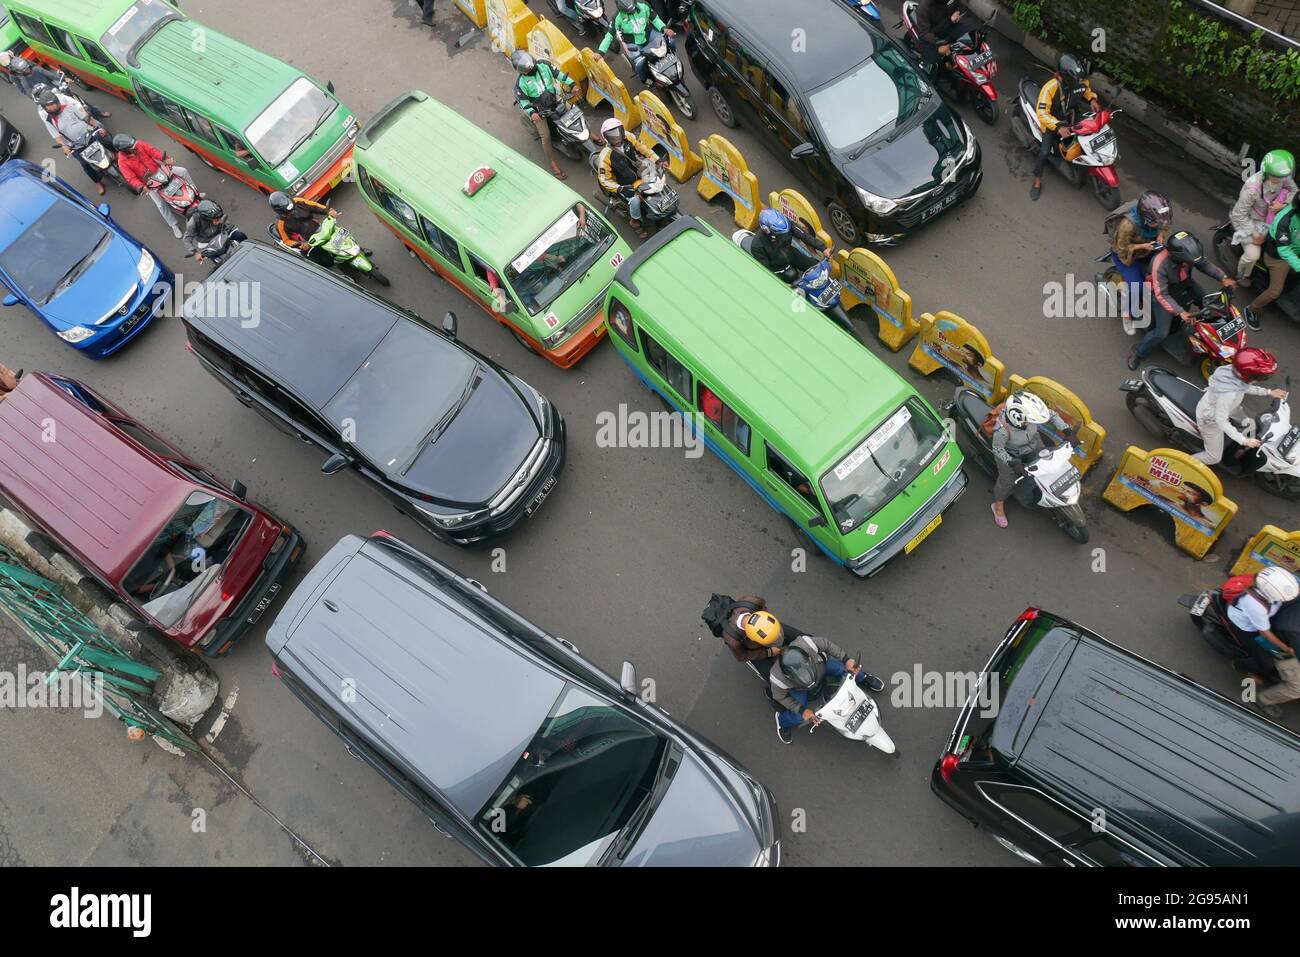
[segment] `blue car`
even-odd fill
[[[32,163],[12,158],[0,167],[0,283],[5,287],[4,306],[26,305],[62,339],[92,359],[105,358],[120,349],[138,335],[170,300],[175,277],[159,260],[111,219],[107,203],[97,208],[72,187]]]

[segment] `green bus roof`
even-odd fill
[[[360,131],[353,160],[388,186],[399,187],[400,196],[431,211],[435,219],[446,220],[479,245],[479,253],[501,264],[509,262],[582,197],[551,174],[446,105],[420,91],[411,91],[386,106]],[[482,165],[494,169],[496,176],[471,198],[462,191],[468,176]]]
[[[16,9],[20,13],[27,13],[46,20],[67,24],[87,38],[98,44],[102,35],[136,0],[15,0],[11,3],[6,0],[5,7],[11,11]]]
[[[854,341],[811,305],[802,313],[794,311],[795,293],[724,235],[695,219],[696,228],[687,228],[642,260],[639,252],[624,264],[612,293],[617,296],[632,274],[637,293],[627,298],[650,321],[641,323],[663,347],[692,363],[707,386],[714,387],[744,417],[784,443],[782,451],[804,460],[792,463],[820,474],[863,440],[866,433],[916,391],[866,347]]]
[[[167,24],[140,48],[137,54],[138,64],[134,74],[144,85],[177,100],[202,105],[204,113],[222,123],[229,122],[241,134],[303,71],[205,26],[203,30],[204,49],[197,53],[193,48],[195,23],[187,21],[176,21]]]

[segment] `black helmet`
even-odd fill
[[[1082,82],[1086,75],[1086,71],[1082,62],[1073,54],[1065,53],[1058,59],[1058,75],[1063,79],[1069,79],[1075,82]]]
[[[1182,263],[1193,264],[1203,259],[1203,249],[1201,244],[1195,236],[1183,229],[1168,238],[1166,246],[1173,259]]]
[[[57,94],[52,90],[48,88],[41,93],[37,101],[42,110],[50,106],[60,106],[61,102]]]
[[[128,134],[122,133],[118,133],[113,136],[112,141],[112,146],[115,151],[120,152],[130,152],[135,149],[137,142],[136,138]]]
[[[195,209],[195,214],[207,220],[213,220],[219,218],[224,215],[224,211],[216,202],[206,199],[199,201]]]
[[[817,666],[812,656],[805,650],[797,645],[791,645],[783,650],[780,657],[780,667],[783,674],[793,685],[796,690],[809,690],[817,683]]]
[[[1162,228],[1171,224],[1172,214],[1168,200],[1163,196],[1153,191],[1146,191],[1141,196],[1137,205],[1138,214],[1142,223],[1149,228]]]
[[[38,102],[42,94],[51,88],[48,85],[42,82],[36,82],[31,89],[31,95],[33,100]]]
[[[616,5],[619,12],[627,13],[631,13],[636,9],[638,0],[616,0]]]
[[[536,70],[537,66],[535,58],[525,50],[516,50],[510,57],[512,67],[522,75],[532,75]]]
[[[11,60],[9,68],[11,73],[20,76],[27,76],[32,74],[33,68],[32,63],[23,56],[17,56]]]
[[[277,191],[270,194],[268,201],[272,209],[278,213],[285,214],[292,212],[294,208],[294,203],[287,194],[281,191]]]

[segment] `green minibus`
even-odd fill
[[[446,105],[419,91],[411,91],[393,100],[363,127],[355,146],[356,178],[363,196],[377,217],[432,271],[452,284],[506,327],[523,347],[565,369],[574,366],[605,334],[603,307],[609,283],[631,251],[610,223],[571,188]]]
[[[646,243],[619,268],[606,303],[611,341],[636,375],[692,424],[696,434],[772,506],[792,522],[800,536],[861,578],[875,575],[894,557],[911,552],[940,524],[943,512],[967,489],[962,453],[932,407],[886,364],[800,298],[721,233],[694,217],[683,217]]]
[[[335,96],[331,85],[322,86],[301,71],[191,19],[166,0],[5,0],[5,6],[37,57],[69,70],[91,85],[133,101],[165,131],[208,164],[266,193],[278,190],[315,199],[330,191],[348,175],[358,125],[354,116]]]

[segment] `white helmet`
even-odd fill
[[[1254,587],[1261,597],[1271,603],[1285,603],[1300,597],[1300,584],[1293,573],[1279,566],[1268,566],[1255,575]]]
[[[1006,401],[1004,413],[1009,424],[1016,428],[1023,428],[1029,425],[1039,425],[1047,423],[1051,418],[1051,411],[1043,400],[1034,394],[1022,390],[1012,394]]]

